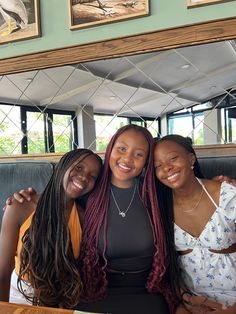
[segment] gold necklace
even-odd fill
[[[183,210],[180,202],[177,202],[177,204],[179,203],[181,207],[180,207],[183,212],[190,213],[194,212],[198,207],[202,199],[204,191],[202,184],[201,187],[202,188],[201,191],[200,196],[198,200],[194,206],[193,208],[189,209]],[[173,194],[173,198],[176,203],[176,199],[174,195]]]

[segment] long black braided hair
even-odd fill
[[[56,166],[55,170],[39,200],[30,227],[26,232],[22,240],[22,245],[20,267],[20,271],[18,281],[18,288],[25,297],[27,299],[35,305],[40,305],[54,307],[72,308],[79,303],[82,286],[78,264],[78,259],[74,258],[68,227],[68,222],[65,215],[66,209],[66,194],[63,187],[63,182],[64,176],[68,168],[75,163],[77,164],[89,156],[93,155],[99,161],[102,170],[102,161],[100,157],[87,149],[76,149],[65,154]],[[34,291],[33,296],[26,293],[21,283],[26,277]]]

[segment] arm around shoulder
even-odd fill
[[[236,179],[234,179],[228,176],[221,175],[217,176],[216,176],[211,179],[218,182],[224,182],[224,181],[236,187]]]
[[[34,188],[30,187],[29,188],[25,190],[21,190],[17,192],[14,193],[13,196],[8,197],[6,201],[6,206],[4,207],[4,211],[8,205],[12,205],[13,204],[15,200],[22,204],[26,202],[30,202],[32,201],[36,203],[37,203],[40,196],[40,194],[37,194],[36,190]]]

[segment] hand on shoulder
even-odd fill
[[[4,206],[3,210],[6,210],[7,206],[12,204],[14,200],[17,200],[18,202],[24,204],[22,203],[30,202],[31,200],[36,203],[37,203],[40,195],[37,194],[36,190],[33,189],[35,188],[30,187],[29,188],[25,190],[23,189],[19,191],[14,193],[13,196],[11,196],[7,198],[5,208]]]
[[[226,182],[236,187],[236,180],[229,177],[230,176],[218,175],[220,176],[216,176],[212,178],[212,180],[218,182],[223,183],[221,182]]]
[[[17,220],[20,226],[36,208],[36,206],[35,202],[31,201],[29,202],[21,203],[15,199],[13,199],[11,205],[7,205],[5,210],[5,214],[3,214],[9,216],[7,217],[12,217],[16,222]]]

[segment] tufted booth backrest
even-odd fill
[[[31,186],[35,188],[38,193],[42,192],[50,178],[53,172],[54,168],[54,164],[50,162],[46,161],[18,161],[16,162],[0,162],[0,226],[3,213],[2,208],[5,204],[6,198],[11,195],[15,192],[20,190],[25,189]],[[198,158],[203,174],[207,178],[211,178],[215,176],[223,174],[231,177],[236,179],[236,156],[230,156],[228,157],[200,157]]]
[[[2,209],[5,205],[6,198],[11,195],[15,192],[29,187],[31,186],[35,188],[37,192],[42,192],[50,178],[53,172],[54,166],[53,164],[47,161],[18,161],[14,162],[1,162],[0,165],[0,226],[3,213]]]
[[[199,161],[202,172],[206,179],[207,178],[213,178],[213,177],[218,175],[222,175],[222,174],[230,177],[236,179],[236,156],[221,156],[219,157],[199,157],[198,160]]]

